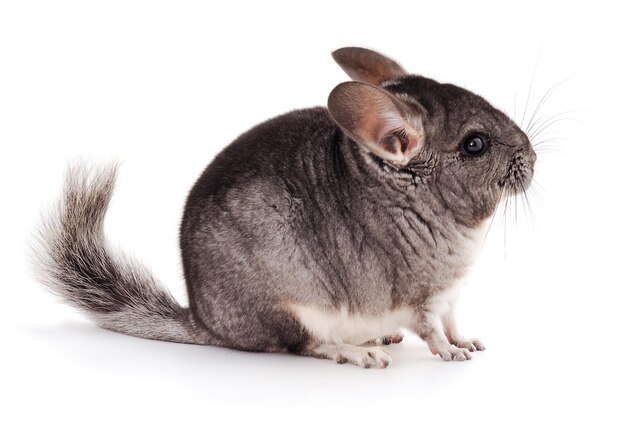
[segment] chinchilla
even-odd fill
[[[115,164],[91,170],[79,164],[70,166],[61,203],[39,229],[36,256],[44,280],[55,293],[88,315],[103,328],[135,336],[175,342],[222,346],[246,351],[289,352],[370,367],[387,367],[392,359],[380,343],[400,342],[402,328],[418,334],[443,360],[468,360],[472,351],[485,349],[480,340],[463,338],[455,325],[454,308],[458,284],[476,257],[488,221],[502,197],[524,191],[531,181],[536,155],[525,133],[508,117],[479,96],[464,89],[406,72],[398,63],[374,51],[361,48],[341,48],[332,56],[353,81],[341,83],[331,91],[327,106],[293,111],[255,126],[223,150],[206,168],[188,195],[180,230],[180,245],[190,307],[181,307],[158,281],[139,265],[110,248],[103,233],[103,222],[115,182]]]

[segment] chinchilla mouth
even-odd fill
[[[510,160],[505,174],[498,183],[499,186],[512,194],[520,193],[526,190],[531,184],[534,172],[534,159],[520,152],[513,156]]]

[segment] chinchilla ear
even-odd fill
[[[404,166],[423,149],[424,136],[421,115],[390,93],[380,88],[362,82],[347,82],[336,86],[330,94],[328,101],[328,109],[335,122],[353,139],[375,155],[395,165]]]
[[[386,81],[394,79],[408,74],[399,64],[383,55],[374,51],[368,49],[355,47],[346,47],[337,50],[332,53],[333,58],[348,75],[351,79],[371,84],[377,86]]]

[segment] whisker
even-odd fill
[[[509,209],[509,203],[511,195],[510,193],[510,189],[506,186],[506,198],[505,202],[503,219],[504,225],[504,257],[506,260],[506,250],[507,230],[507,221]]]
[[[558,118],[548,123],[544,123],[541,128],[534,133],[529,137],[529,141],[531,141],[531,142],[535,139],[539,138],[541,133],[547,129],[549,127],[560,122],[569,121],[574,121],[577,119],[571,118]]]
[[[498,198],[496,205],[496,207],[493,213],[489,224],[484,237],[482,243],[480,250],[481,252],[484,247],[485,243],[494,221],[496,219],[498,212],[501,203],[504,190],[502,190]]]
[[[524,129],[523,127],[529,102],[533,84],[535,79],[536,73],[538,66],[541,54],[541,52],[540,52],[537,58],[534,68],[528,92],[524,110],[520,126]]]
[[[545,192],[546,190],[536,179],[534,176],[533,179],[531,183],[531,185],[535,185],[540,188]]]
[[[521,207],[523,211],[525,220],[527,224],[528,226],[529,224],[529,212],[526,199],[525,190],[523,189],[522,188],[520,197]]]
[[[524,208],[526,213],[526,209],[528,209],[528,213],[526,215],[527,221],[529,221],[529,226],[535,230],[537,230],[536,220],[533,209],[532,210],[531,202],[526,190],[523,190],[523,203],[525,202]],[[530,220],[528,216],[528,215],[530,215]]]
[[[563,135],[553,135],[561,132],[557,131],[548,131],[534,138],[533,143],[532,141],[533,146],[540,144],[540,140],[543,140],[557,142],[565,142],[570,140],[565,136]]]
[[[571,76],[559,82],[558,82],[549,88],[541,99],[527,124],[532,125],[535,118],[541,108],[547,101],[550,96],[563,84],[571,79]],[[529,131],[524,131],[527,133]]]
[[[514,211],[515,215],[514,216],[515,226],[517,229],[518,225],[518,196],[517,194],[513,196],[514,200]],[[517,187],[514,189],[517,190]]]
[[[553,149],[561,149],[561,148],[563,141],[548,139],[545,139],[540,141],[533,145],[533,149],[535,150],[548,149],[552,148]]]
[[[539,139],[544,131],[546,131],[546,128],[554,124],[554,123],[558,123],[566,120],[575,121],[577,120],[572,117],[562,117],[552,116],[549,118],[541,118],[542,122],[535,127],[532,131],[527,134],[531,142]],[[549,130],[548,132],[553,133],[558,131]]]
[[[537,132],[539,130],[543,127],[549,122],[555,119],[559,119],[561,116],[575,112],[582,111],[580,110],[567,110],[548,117],[541,117],[536,119],[534,123],[530,126],[526,132],[527,136],[534,136]],[[570,118],[565,119],[575,120],[576,119]]]
[[[554,147],[544,147],[539,149],[535,149],[535,153],[538,155],[547,154],[565,154],[565,153],[562,149]],[[542,163],[544,161],[537,161],[538,163]]]
[[[562,149],[556,146],[545,145],[543,147],[535,149],[534,150],[536,154],[545,153],[552,153],[556,152],[560,153],[564,153]]]
[[[528,190],[529,194],[532,196],[539,206],[544,207],[545,207],[545,204],[542,199],[538,192],[535,188],[535,186],[537,186],[536,182],[533,180]]]
[[[568,142],[565,138],[561,137],[545,137],[540,140],[541,141],[536,141],[531,143],[534,149],[541,148],[544,143],[560,145],[562,143]]]

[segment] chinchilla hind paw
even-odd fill
[[[369,347],[358,346],[347,344],[321,344],[312,350],[311,355],[320,358],[330,359],[340,364],[349,363],[356,365],[363,368],[387,368],[391,363],[391,358],[385,349],[379,346]]]

